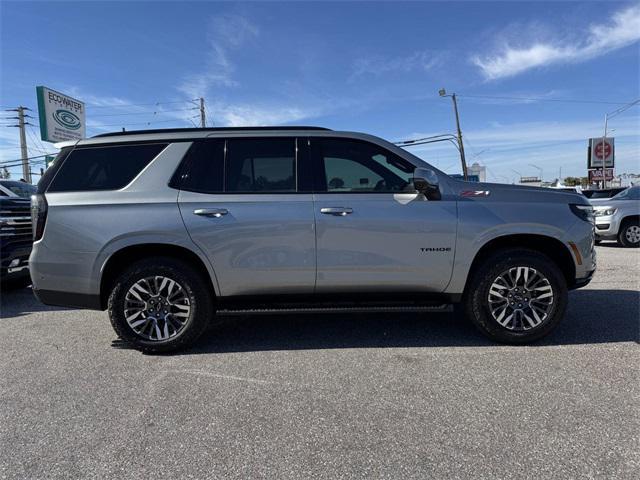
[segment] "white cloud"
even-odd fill
[[[191,98],[203,97],[211,87],[218,86],[230,87],[238,85],[233,78],[235,66],[230,59],[230,52],[239,48],[248,41],[259,35],[259,29],[247,19],[239,15],[227,14],[211,18],[207,40],[209,49],[205,59],[205,70],[186,75],[177,89]]]
[[[391,72],[398,72],[407,73],[418,70],[428,71],[441,63],[441,55],[427,51],[418,51],[410,55],[401,57],[388,57],[377,55],[368,56],[357,59],[353,66],[353,72],[350,77],[350,81],[362,75],[372,75],[377,76]]]
[[[270,105],[266,106],[251,105],[247,104],[243,105],[219,105],[215,106],[213,121],[218,125],[235,127],[244,126],[255,126],[278,125],[294,122],[309,118],[318,116],[320,111],[306,108]]]
[[[517,46],[507,43],[496,52],[485,56],[476,55],[470,59],[479,68],[487,81],[517,75],[530,69],[566,62],[576,63],[585,61],[605,54],[609,52],[629,45],[640,40],[640,5],[635,5],[618,11],[611,17],[598,24],[591,24],[585,37],[581,39],[567,40],[534,40],[529,46]]]

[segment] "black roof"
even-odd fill
[[[223,127],[201,128],[176,128],[162,129],[136,130],[106,133],[93,136],[92,138],[106,137],[126,135],[148,134],[165,133],[191,133],[204,131],[209,132],[245,131],[262,131],[267,130],[274,131],[311,130],[322,130],[326,131],[331,129],[321,127],[311,126],[262,126],[258,127]]]

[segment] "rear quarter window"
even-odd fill
[[[128,184],[169,144],[166,143],[126,145],[91,147],[79,147],[70,152],[64,162],[56,173],[47,191],[52,192],[115,190],[122,188]]]

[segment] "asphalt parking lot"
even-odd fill
[[[636,478],[640,467],[640,358],[638,344],[640,313],[640,252],[605,244],[598,248],[599,270],[589,287],[571,293],[568,316],[552,336],[530,347],[497,346],[484,340],[462,318],[453,314],[418,315],[276,316],[236,319],[210,331],[196,349],[174,356],[148,356],[126,348],[115,338],[106,313],[48,307],[38,304],[28,289],[1,295],[0,376],[0,478],[45,478],[503,478]]]

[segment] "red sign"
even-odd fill
[[[594,152],[597,158],[602,160],[604,158],[608,158],[611,154],[612,148],[610,144],[609,143],[605,141],[605,142],[596,143],[595,145]]]
[[[602,181],[602,170],[600,169],[596,169],[594,170],[589,170],[589,182],[593,182]],[[614,169],[607,168],[606,171],[606,180],[608,181],[613,180],[614,176]]]
[[[599,137],[601,138],[592,138],[589,140],[588,159],[588,169],[598,168],[602,168],[604,162],[605,167],[611,168],[615,167],[614,160],[615,155],[614,138],[610,137],[605,138]]]

